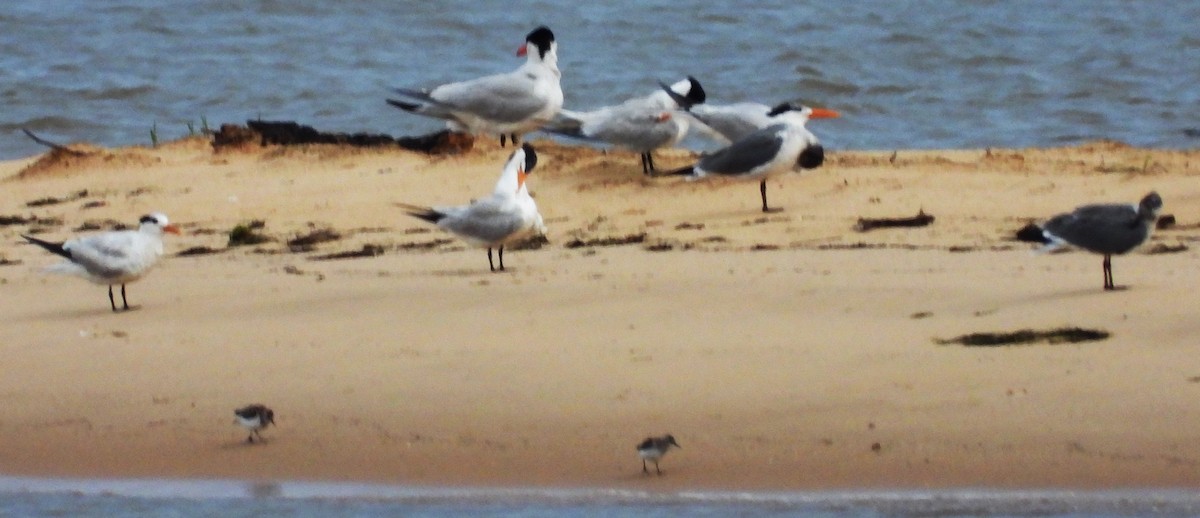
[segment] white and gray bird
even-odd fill
[[[178,234],[180,229],[169,223],[166,215],[156,212],[141,217],[139,229],[106,232],[78,238],[59,243],[46,241],[23,234],[24,239],[68,260],[46,268],[47,272],[79,275],[94,283],[108,286],[108,295],[113,312],[118,311],[112,289],[114,285],[120,285],[124,311],[130,309],[126,297],[125,285],[140,279],[150,271],[164,253],[163,236],[164,232]]]
[[[410,215],[435,224],[439,227],[452,233],[473,246],[487,248],[490,270],[497,271],[492,259],[492,249],[497,247],[499,254],[499,271],[504,271],[503,254],[504,246],[545,231],[542,218],[526,184],[526,180],[537,164],[537,155],[532,146],[525,143],[510,156],[491,195],[460,206],[427,207],[398,203]]]
[[[1103,256],[1104,290],[1117,289],[1113,281],[1111,267],[1111,256],[1127,253],[1146,241],[1154,228],[1158,212],[1164,206],[1161,197],[1155,192],[1149,192],[1136,204],[1093,204],[1081,206],[1071,212],[1057,215],[1040,225],[1041,235],[1033,239],[1044,243],[1043,252],[1050,251],[1066,245],[1071,245]]]
[[[668,434],[660,437],[648,437],[637,446],[637,451],[643,463],[643,473],[649,474],[646,461],[651,461],[655,464],[657,474],[662,476],[662,472],[659,466],[659,462],[671,447],[681,448],[672,435]]]
[[[506,136],[510,136],[515,146],[523,133],[535,130],[553,119],[562,107],[563,99],[558,65],[557,46],[553,32],[544,25],[528,33],[525,44],[518,50],[517,55],[527,57],[526,63],[512,72],[441,85],[428,91],[403,88],[394,89],[407,100],[387,99],[388,103],[405,111],[421,115],[446,120],[451,130],[475,134],[486,134],[500,137],[502,147]]]
[[[728,144],[741,139],[758,130],[774,124],[775,120],[769,113],[776,107],[754,102],[744,102],[722,105],[688,103],[686,99],[676,93],[672,87],[659,83],[662,91],[677,101],[693,118],[701,123],[696,125],[700,132],[707,135],[724,144]]]
[[[767,203],[766,184],[770,177],[791,171],[798,166],[803,169],[812,169],[820,166],[824,160],[824,150],[819,141],[805,126],[809,119],[839,117],[838,113],[832,110],[802,106],[785,102],[767,113],[775,123],[755,131],[724,148],[701,158],[696,164],[669,172],[665,175],[680,175],[695,179],[717,176],[741,180],[759,180],[763,212],[772,212]]]
[[[252,404],[235,410],[235,423],[249,431],[247,442],[252,444],[256,435],[260,441],[264,441],[259,432],[264,429],[269,425],[274,424],[274,413],[272,409],[260,404]]]
[[[640,154],[643,173],[649,175],[655,172],[652,153],[656,149],[673,146],[686,136],[689,128],[689,116],[678,111],[682,108],[703,103],[706,95],[700,83],[690,76],[681,81],[645,96],[629,99],[620,104],[583,112],[562,110],[553,122],[543,127],[544,131],[569,137],[620,147]]]

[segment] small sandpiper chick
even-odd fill
[[[263,441],[259,431],[274,423],[273,419],[274,411],[261,404],[252,404],[235,410],[236,419],[235,423],[249,430],[250,434],[247,439],[247,443],[254,443],[254,436],[258,436],[260,442]]]
[[[637,451],[643,462],[643,473],[649,474],[648,468],[646,462],[648,460],[653,461],[656,467],[656,471],[658,475],[663,475],[659,466],[659,461],[667,452],[672,447],[681,448],[672,435],[668,434],[661,437],[649,437],[637,446]]]

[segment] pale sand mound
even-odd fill
[[[323,145],[214,153],[204,140],[0,164],[5,191],[0,216],[24,222],[1,226],[0,304],[0,461],[6,473],[48,475],[356,479],[428,484],[587,485],[646,489],[982,486],[1196,486],[1200,478],[1196,297],[1200,154],[1097,143],[1069,149],[839,152],[817,171],[771,181],[768,194],[783,213],[760,214],[757,183],[643,178],[635,155],[535,142],[541,159],[529,182],[549,228],[548,245],[506,253],[507,274],[488,274],[485,255],[395,208],[392,203],[457,204],[489,193],[509,150],[485,139],[468,155],[444,157]],[[170,258],[144,281],[128,286],[135,312],[112,315],[102,286],[37,273],[57,259],[21,241],[17,234],[37,230],[47,239],[66,239],[75,229],[130,224],[150,210],[163,210],[186,231],[168,241],[168,253],[204,246],[216,253]],[[1179,226],[1158,233],[1143,250],[1113,259],[1116,282],[1131,289],[1103,293],[1100,257],[1078,253],[1038,256],[1011,236],[1023,224],[1094,201],[1135,201],[1151,189],[1160,192]],[[1090,343],[971,348],[937,342],[970,333],[1064,328],[1105,330],[1111,337]],[[642,438],[669,432],[684,446],[663,459],[664,477],[643,477],[634,447]],[[232,409],[257,401],[275,408],[277,425],[262,432],[267,444],[246,446]],[[920,211],[937,218],[929,227],[855,232],[858,218],[910,217]],[[256,220],[268,242],[225,250],[230,229]],[[340,236],[291,253],[287,241],[326,231]],[[663,169],[687,164],[691,154],[671,151],[655,157]],[[358,258],[311,261],[337,253]],[[1146,254],[1158,244],[1175,253]]]

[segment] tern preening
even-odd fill
[[[656,149],[674,146],[686,135],[689,127],[689,118],[676,110],[705,102],[706,95],[700,83],[690,76],[670,86],[663,86],[669,93],[657,90],[649,95],[630,99],[618,105],[610,106],[587,112],[561,111],[555,121],[544,127],[545,131],[570,137],[612,145],[640,153],[643,173],[648,175],[656,172],[651,153]]]
[[[647,459],[655,464],[657,474],[662,476],[662,472],[659,466],[659,462],[671,447],[681,448],[672,435],[668,434],[661,437],[648,437],[637,446],[637,451],[643,462],[643,473],[649,474],[648,468],[646,463]]]
[[[818,168],[824,161],[824,150],[818,140],[805,126],[809,119],[839,117],[838,113],[832,110],[802,106],[784,102],[767,113],[775,123],[751,133],[728,146],[709,155],[703,156],[696,164],[667,173],[669,175],[681,175],[696,179],[713,176],[759,181],[763,212],[771,212],[768,206],[766,194],[766,183],[770,177],[791,171],[797,166],[804,169]]]
[[[454,234],[473,246],[487,248],[490,269],[494,272],[498,270],[492,260],[492,248],[499,249],[499,271],[504,271],[503,252],[505,245],[545,231],[538,209],[528,190],[526,179],[537,164],[537,156],[532,146],[526,143],[511,155],[505,166],[493,192],[490,196],[459,206],[425,207],[406,204],[396,204],[406,210],[408,214],[432,223]]]
[[[387,99],[388,103],[408,112],[445,120],[452,130],[474,134],[499,135],[503,147],[506,135],[511,137],[516,146],[519,136],[535,129],[552,120],[562,107],[563,93],[560,84],[560,72],[557,65],[557,44],[552,31],[543,25],[528,33],[525,44],[518,50],[517,55],[527,57],[526,63],[512,72],[441,85],[428,91],[400,88],[394,90],[408,100]]]
[[[269,425],[274,424],[274,413],[272,409],[260,404],[253,404],[235,410],[235,423],[242,427],[247,429],[250,433],[247,439],[247,443],[253,443],[256,435],[262,443],[260,431],[264,429]]]
[[[1093,204],[1081,206],[1069,213],[1056,215],[1039,226],[1042,232],[1043,251],[1049,251],[1065,245],[1072,245],[1103,256],[1104,290],[1117,289],[1113,281],[1111,267],[1111,256],[1127,253],[1143,243],[1149,238],[1155,225],[1157,214],[1164,204],[1157,192],[1150,192],[1143,197],[1138,204]]]
[[[78,238],[59,243],[46,241],[22,234],[26,240],[68,260],[47,268],[48,272],[80,275],[94,283],[108,286],[108,295],[113,312],[118,311],[112,289],[114,285],[120,284],[124,310],[130,309],[126,297],[125,285],[141,278],[155,265],[164,253],[163,240],[164,232],[179,234],[179,228],[169,223],[166,215],[156,212],[141,217],[139,228],[135,230],[113,231]]]

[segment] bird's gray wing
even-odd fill
[[[493,121],[505,123],[514,123],[523,121],[536,114],[546,107],[548,100],[535,92],[537,77],[531,73],[519,70],[511,73],[488,76],[469,81],[444,85],[431,92],[430,97],[443,105]]]
[[[754,132],[744,138],[733,143],[729,146],[703,158],[698,162],[697,167],[707,174],[734,175],[746,174],[772,161],[782,148],[783,139],[779,132],[786,128],[782,125],[775,125]]]
[[[1118,254],[1126,252],[1140,244],[1148,237],[1149,227],[1138,219],[1136,209],[1129,205],[1113,204],[1084,205],[1069,213],[1057,215],[1044,223],[1042,227],[1046,232],[1071,244],[1098,253]]]
[[[137,234],[133,231],[119,231],[83,237],[69,242],[63,246],[71,253],[71,261],[83,267],[88,272],[99,277],[114,277],[127,272],[139,264]]]
[[[484,244],[498,242],[521,230],[524,224],[519,208],[511,197],[489,197],[477,201],[469,205],[449,209],[439,208],[446,212],[449,216],[438,222],[439,226],[463,237]]]

